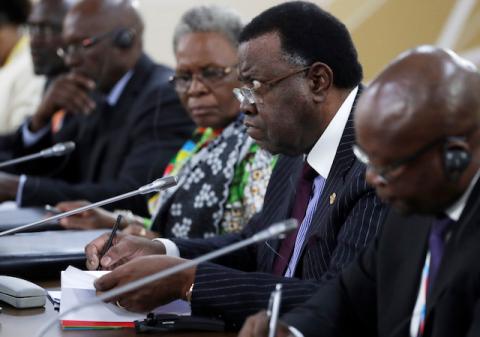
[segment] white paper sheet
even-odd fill
[[[60,314],[75,306],[83,302],[90,300],[96,296],[96,292],[93,284],[95,279],[109,272],[107,271],[83,271],[71,266],[61,273],[61,297]],[[146,317],[146,313],[136,313],[130,312],[115,305],[110,303],[100,303],[77,311],[66,315],[63,320],[89,321],[98,322],[132,322],[135,320],[142,320]],[[185,315],[190,315],[190,307],[188,303],[184,301],[178,300],[155,309],[154,312],[163,313],[173,313]]]

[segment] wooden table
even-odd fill
[[[0,337],[35,337],[39,331],[47,322],[58,314],[53,308],[52,304],[47,300],[45,308],[25,309],[19,310],[2,303],[3,311],[0,315]],[[237,335],[234,333],[201,333],[197,332],[187,333],[160,333],[136,334],[134,329],[109,330],[101,331],[63,331],[58,324],[48,332],[44,337],[58,337],[62,336],[73,337],[118,337],[143,336],[147,337],[152,336],[173,337],[191,337],[195,336],[212,337],[232,337]],[[36,283],[48,290],[58,290],[59,281],[45,281]]]

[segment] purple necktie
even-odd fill
[[[446,234],[450,226],[455,222],[446,216],[442,218],[437,218],[433,223],[430,232],[429,238],[430,260],[429,275],[428,273],[429,283],[428,288],[431,289],[434,282],[440,265],[444,250],[445,242],[445,238]]]
[[[309,202],[312,189],[313,181],[318,174],[305,160],[303,168],[302,174],[298,182],[294,205],[292,210],[291,217],[297,219],[300,225],[305,217],[305,213]],[[283,276],[286,268],[289,263],[295,243],[297,234],[300,226],[295,231],[291,233],[281,242],[278,255],[275,259],[273,269],[273,273],[279,276]]]

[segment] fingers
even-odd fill
[[[109,290],[119,285],[119,281],[121,278],[116,274],[120,274],[119,272],[113,271],[95,280],[94,285],[97,291],[102,292],[108,291]],[[113,301],[117,299],[109,299],[109,301]]]
[[[196,270],[195,267],[145,285],[129,292],[107,300],[114,303],[118,300],[122,306],[131,311],[146,311],[151,310],[161,305],[183,297],[187,289],[193,282]],[[123,265],[116,268],[110,273],[96,280],[95,285],[97,291],[107,291],[155,273],[172,267],[185,262],[183,259],[163,256],[154,255],[140,257]]]
[[[33,116],[40,121],[38,122],[47,120],[57,111],[62,109],[70,113],[88,113],[94,110],[95,106],[95,102],[89,95],[91,91],[95,89],[95,83],[90,79],[80,74],[70,73],[69,74],[59,76],[49,87],[36,114]]]
[[[121,264],[128,261],[133,257],[133,253],[137,248],[133,246],[131,241],[127,239],[121,240],[115,245],[110,248],[100,260],[101,266],[107,269],[112,268],[113,266]]]
[[[247,318],[238,336],[241,337],[251,337],[256,336],[254,337],[267,336],[268,334],[268,318],[265,311],[260,312]]]
[[[86,211],[81,213],[69,216],[59,220],[60,225],[68,229],[85,229],[90,228],[87,223],[84,219],[92,213],[90,211]],[[64,212],[73,210],[82,207],[86,206],[91,203],[87,201],[81,200],[79,201],[74,201],[62,202],[58,203],[55,207],[59,209],[60,211]]]
[[[89,97],[89,92],[79,89],[79,87],[73,83],[67,82],[62,85],[62,89],[55,90],[55,105],[62,109],[66,110],[69,113],[80,113],[87,114],[94,110],[95,106],[95,102]]]
[[[95,89],[95,82],[91,79],[81,74],[72,72],[72,73],[67,74],[67,78],[73,82],[79,87],[85,90],[86,91],[91,91]]]
[[[88,201],[82,200],[78,200],[80,201],[73,201],[61,202],[55,205],[55,207],[64,212],[79,208],[90,204]]]
[[[135,224],[131,224],[126,227],[126,228],[122,230],[122,233],[127,234],[143,237],[150,239],[158,238],[158,234],[152,231],[148,230],[142,225]]]
[[[255,316],[249,316],[245,322],[244,323],[238,335],[238,337],[253,337],[253,328],[255,324],[254,317]]]
[[[107,228],[111,228],[115,220],[115,215],[112,213],[107,211],[100,208],[95,208],[64,218],[60,220],[60,224],[64,227],[70,229],[86,229]],[[70,201],[68,202],[62,202],[56,205],[57,208],[62,211],[68,211],[89,205],[90,203],[87,201]]]
[[[91,242],[85,247],[86,261],[86,265],[87,269],[91,270],[95,270],[98,268],[99,264],[100,257],[99,255],[103,247],[107,241],[110,233],[106,233]]]
[[[106,269],[111,269],[117,266],[125,263],[137,257],[148,255],[156,255],[165,254],[165,246],[159,242],[146,239],[117,232],[114,238],[112,247],[107,251],[103,257],[99,256],[102,251],[104,246],[108,240],[109,233],[107,233],[94,240],[86,246],[85,250],[87,261],[87,269],[96,269],[100,263],[101,266]]]
[[[67,229],[86,229],[95,228],[91,226],[89,222],[85,221],[84,217],[80,215],[75,215],[73,216],[65,217],[59,221],[61,226]]]

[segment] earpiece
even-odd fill
[[[456,181],[469,165],[471,161],[471,155],[467,148],[461,144],[450,143],[448,141],[445,145],[443,156],[443,162],[445,173],[448,179],[452,181]]]
[[[132,47],[136,35],[136,31],[134,29],[130,28],[120,28],[115,34],[113,39],[113,43],[117,48],[124,49],[128,49]]]

